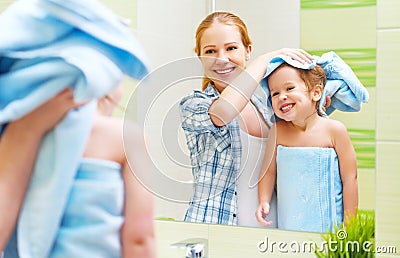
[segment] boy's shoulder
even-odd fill
[[[323,129],[327,131],[330,136],[334,138],[348,134],[347,128],[344,123],[338,120],[328,118],[324,118],[323,120],[322,118],[323,124]]]
[[[97,116],[94,121],[92,128],[86,147],[85,152],[85,156],[95,158],[114,161],[118,163],[122,164],[124,159],[123,136],[123,121],[118,118],[102,116]]]
[[[93,141],[98,144],[103,143],[103,145],[109,145],[118,146],[120,143],[122,147],[123,129],[123,120],[118,118],[105,116],[98,116],[94,121],[90,136]]]
[[[338,120],[328,118],[325,118],[321,120],[324,121],[327,125],[328,126],[333,129],[343,130],[343,129],[347,130],[347,129],[344,123]]]

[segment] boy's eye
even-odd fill
[[[277,96],[278,94],[278,92],[272,92],[271,96],[274,97],[272,96]]]
[[[294,89],[294,87],[290,86],[292,87],[288,87],[287,90],[289,91]]]

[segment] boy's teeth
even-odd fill
[[[282,111],[284,111],[288,110],[292,108],[292,105],[288,105],[283,107],[282,106]]]

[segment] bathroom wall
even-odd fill
[[[154,75],[159,82],[154,85],[139,87],[137,93],[137,107],[140,122],[143,123],[149,139],[149,150],[154,166],[154,177],[157,181],[155,187],[156,201],[155,210],[157,218],[165,218],[182,219],[186,203],[192,191],[189,185],[184,183],[192,181],[187,155],[185,155],[185,141],[183,132],[179,127],[179,116],[178,105],[179,99],[201,83],[199,79],[182,77],[182,82],[170,82],[168,75],[183,74],[188,65],[180,65],[181,59],[193,57],[192,62],[198,62],[197,58],[194,53],[195,40],[194,31],[197,25],[207,12],[209,7],[207,1],[189,0],[174,0],[168,1],[146,0],[137,0],[138,12],[137,28],[138,36],[145,48],[150,58],[153,71],[160,71],[162,75]],[[146,104],[146,100],[152,100],[151,106]],[[170,117],[170,122],[166,124],[166,117]],[[176,68],[167,69],[176,64]],[[166,178],[167,183],[161,180]],[[176,161],[182,159],[181,163]],[[169,139],[171,144],[167,143]],[[180,144],[175,146],[176,142]],[[154,87],[155,91],[151,92]]]
[[[396,0],[377,0],[377,69],[376,120],[376,202],[376,236],[377,244],[383,246],[388,245],[397,247],[397,251],[400,257],[400,225],[399,221],[400,213],[400,161],[399,157],[400,149],[400,135],[397,126],[400,126],[400,114],[395,107],[396,107],[399,101],[400,91],[400,78],[399,74],[400,66],[399,62],[400,58],[400,2]]]
[[[373,210],[375,206],[374,194],[375,190],[375,140],[376,96],[376,1],[321,1],[301,0],[301,47],[314,54],[319,55],[329,51],[335,51],[354,71],[368,91],[370,96],[369,102],[363,105],[361,111],[353,113],[335,111],[330,117],[343,122],[348,129],[357,157],[359,192],[359,209]]]
[[[0,2],[0,12],[4,10],[7,6],[13,2],[13,0],[3,0],[1,1]]]

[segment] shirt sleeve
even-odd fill
[[[210,117],[209,113],[209,109],[214,100],[217,99],[217,96],[212,97],[200,92],[195,92],[183,98],[180,103],[181,120],[183,129],[197,134],[207,132],[215,132],[220,131],[223,127],[218,127],[213,124]]]

